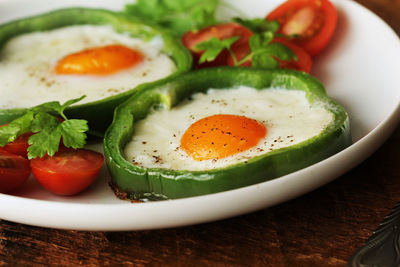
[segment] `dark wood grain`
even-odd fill
[[[246,215],[217,222],[174,229],[136,232],[83,232],[48,229],[24,225],[3,220],[0,223],[0,266],[19,266],[23,265],[46,266],[74,266],[78,265],[91,266],[229,266],[345,266],[350,257],[374,231],[385,216],[400,198],[400,127],[395,132],[381,148],[363,163],[348,173],[329,184],[301,197],[274,207]],[[356,0],[380,16],[400,35],[400,0]]]

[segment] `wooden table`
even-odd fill
[[[87,232],[56,230],[29,226],[2,220],[0,224],[0,265],[16,266],[24,265],[47,266],[83,265],[88,266],[107,265],[143,266],[147,265],[164,266],[345,266],[350,256],[361,246],[400,198],[400,126],[383,146],[361,165],[329,184],[301,197],[277,206],[246,215],[222,221],[173,229],[136,232]],[[356,0],[380,16],[400,35],[400,0]]]

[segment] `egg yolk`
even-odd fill
[[[140,52],[121,45],[108,45],[108,46],[93,48],[74,53],[66,56],[58,62],[55,68],[55,72],[58,74],[91,75],[108,75],[126,69],[130,68],[139,63],[143,60],[143,56]]]
[[[262,138],[266,135],[267,131],[266,127],[261,123],[253,119],[248,118],[244,116],[220,114],[203,118],[194,123],[186,130],[181,139],[181,148],[195,160],[199,161],[213,159],[220,159],[239,153],[257,145]]]

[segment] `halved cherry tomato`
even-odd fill
[[[13,142],[9,143],[3,147],[3,149],[13,154],[19,155],[24,157],[27,158],[27,150],[29,146],[28,141],[29,137],[34,133],[28,132],[30,133],[26,133],[20,136],[15,140]],[[7,126],[7,124],[3,125],[0,126],[0,127]]]
[[[36,158],[31,160],[31,164],[32,172],[40,184],[47,189],[52,192],[59,195],[73,195],[82,191],[92,184],[99,172],[104,162],[104,156],[100,153],[94,151],[83,149],[79,149],[61,148],[54,156],[50,157],[47,155],[41,158]]]
[[[21,156],[10,153],[2,148],[0,148],[0,193],[6,193],[16,189],[23,185],[28,178],[31,172],[29,161],[25,158]]]
[[[298,60],[285,61],[277,59],[281,68],[285,68],[292,69],[305,72],[310,73],[312,66],[312,60],[309,54],[301,48],[287,40],[283,38],[276,38],[271,42],[276,42],[281,43],[288,47],[296,54]],[[241,59],[249,52],[250,48],[248,43],[237,46],[232,46],[232,50],[236,56],[239,61]],[[234,66],[234,61],[232,57],[228,57],[227,64],[229,66]],[[240,65],[250,67],[251,65],[251,59]]]
[[[197,64],[203,52],[197,49],[196,45],[203,42],[215,37],[221,40],[232,37],[237,36],[241,37],[233,44],[236,45],[243,43],[247,43],[252,33],[250,30],[245,27],[235,23],[226,23],[217,25],[206,27],[198,31],[190,31],[186,33],[182,36],[182,42],[185,46],[185,47],[191,51],[197,68],[217,66],[226,65],[226,59],[229,55],[228,51],[226,50],[219,54],[215,60],[211,62],[206,62],[202,64]]]
[[[282,60],[277,59],[279,63],[281,68],[285,68],[292,69],[300,71],[303,71],[309,74],[312,68],[312,59],[311,57],[305,50],[298,46],[283,38],[276,38],[271,42],[277,42],[282,44],[286,46],[292,50],[295,54],[297,56],[297,60],[284,61]]]
[[[27,150],[29,146],[28,141],[29,137],[34,133],[29,132],[31,133],[26,133],[20,136],[14,141],[4,146],[3,148],[7,151],[13,154],[15,154],[27,158]]]
[[[286,35],[294,35],[292,42],[301,47],[312,56],[316,55],[324,49],[331,39],[335,30],[337,22],[337,12],[333,4],[328,0],[288,0],[268,14],[267,19],[270,20],[277,20],[281,26],[279,32]]]

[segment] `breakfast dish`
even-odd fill
[[[104,142],[105,152],[113,183],[120,191],[127,193],[128,198],[180,198],[219,192],[254,184],[287,174],[319,161],[347,147],[351,142],[348,115],[342,107],[327,97],[324,87],[316,80],[304,73],[286,70],[257,70],[246,68],[215,68],[191,72],[159,83],[152,87],[144,88],[116,109],[114,120],[106,133]]]
[[[92,133],[102,134],[110,122],[113,108],[133,93],[136,86],[164,78],[170,75],[190,70],[191,58],[178,41],[161,29],[115,12],[97,9],[69,8],[55,11],[11,22],[0,26],[1,59],[0,66],[0,92],[3,96],[0,102],[0,124],[8,123],[25,109],[49,101],[64,101],[86,95],[79,106],[72,107],[65,113],[76,118],[88,119]]]
[[[395,78],[400,67],[400,56],[398,38],[392,30],[371,12],[352,1],[339,1],[333,1],[339,12],[338,25],[332,40],[322,53],[314,59],[311,74],[319,79],[325,86],[329,97],[342,104],[349,113],[353,144],[335,155],[310,166],[268,181],[219,193],[173,200],[133,204],[116,198],[108,186],[110,178],[107,168],[103,167],[97,180],[85,191],[73,197],[56,196],[44,190],[32,176],[24,186],[10,195],[0,194],[0,217],[6,220],[46,227],[86,230],[135,230],[174,227],[222,219],[250,212],[277,204],[299,196],[327,183],[354,167],[376,150],[386,139],[397,125],[400,116],[399,99],[399,80]],[[116,10],[121,10],[128,1],[93,1],[89,0],[84,3],[75,0],[61,1],[41,0],[44,4],[39,5],[27,0],[1,1],[0,6],[0,19],[2,23],[60,8],[85,5]],[[251,17],[261,17],[284,1],[279,0],[269,1],[251,0],[247,1],[231,0],[232,4]],[[102,152],[102,143],[89,143],[86,147]],[[218,15],[223,19],[230,17],[230,12],[221,7]],[[384,52],[378,57],[373,52],[377,48]],[[378,71],[376,66],[385,66],[385,71]],[[372,30],[375,33],[373,39],[370,34]],[[101,115],[101,109],[95,112]]]

